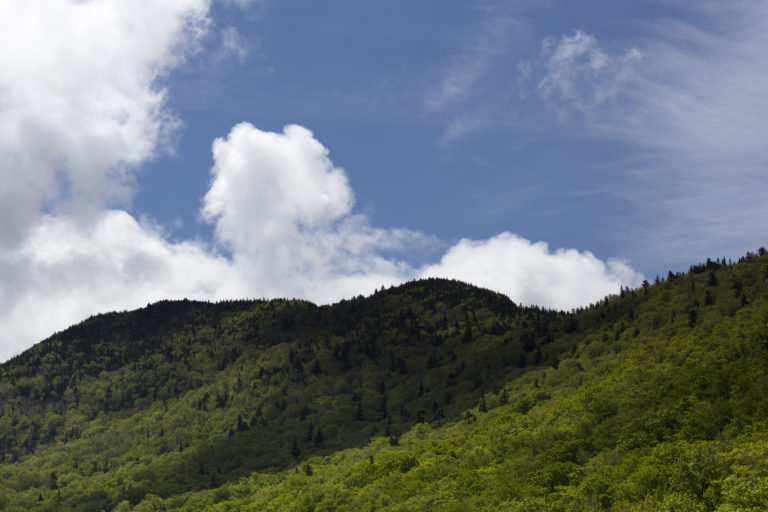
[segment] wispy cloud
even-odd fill
[[[544,38],[539,53],[521,62],[518,71],[522,101],[510,108],[523,110],[540,131],[621,144],[625,156],[600,163],[614,168],[600,186],[614,196],[624,198],[640,214],[622,219],[628,253],[639,259],[675,264],[699,257],[739,253],[765,241],[768,232],[762,219],[768,217],[768,187],[765,171],[768,160],[768,124],[768,55],[762,50],[768,46],[768,5],[754,2],[702,3],[675,2],[678,6],[696,11],[695,23],[669,19],[641,26],[630,46],[604,41],[584,31]],[[539,104],[538,113],[531,109],[531,99]]]
[[[545,39],[542,43],[541,54],[534,62],[520,62],[521,79],[535,80],[535,91],[543,102],[562,116],[572,110],[585,111],[590,110],[616,97],[622,90],[625,85],[633,80],[638,60],[643,56],[639,49],[633,47],[616,56],[609,55],[603,50],[595,37],[577,29],[572,35]]]
[[[501,15],[495,15],[477,24],[477,31],[467,40],[462,48],[443,72],[439,82],[426,91],[424,101],[427,109],[438,110],[461,101],[472,95],[479,86],[483,78],[491,69],[495,60],[506,52],[512,43],[524,29],[522,24],[514,17]]]
[[[642,73],[626,88],[627,101],[614,111],[608,111],[593,120],[593,129],[603,136],[617,138],[636,147],[644,156],[641,163],[632,167],[633,178],[647,192],[636,200],[648,202],[654,211],[643,240],[659,240],[660,257],[694,252],[702,257],[732,252],[735,246],[745,250],[764,242],[768,233],[763,219],[768,218],[768,181],[765,171],[768,161],[768,124],[768,55],[762,50],[768,46],[768,4],[736,2],[718,9],[710,4],[713,28],[670,21],[656,26],[656,38],[645,46]]]
[[[234,58],[240,61],[245,60],[252,51],[254,46],[253,42],[240,33],[236,27],[230,26],[221,31],[221,41],[219,49],[215,55],[216,60],[220,61],[229,58]]]
[[[254,19],[261,18],[266,11],[269,0],[220,0],[226,5],[233,6],[240,10],[240,12],[250,19]]]

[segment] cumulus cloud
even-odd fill
[[[213,144],[214,166],[212,170],[213,179],[211,187],[204,200],[203,214],[209,220],[217,220],[217,237],[240,251],[252,252],[259,249],[252,243],[296,234],[300,230],[326,229],[341,217],[350,213],[354,200],[344,170],[334,167],[328,156],[328,150],[305,128],[295,125],[288,125],[281,134],[263,131],[246,122],[233,127],[227,139],[216,139]]]
[[[588,253],[549,250],[507,234],[476,243],[464,240],[447,252],[440,263],[419,270],[406,263],[402,251],[417,250],[431,239],[406,229],[382,229],[371,226],[367,218],[354,212],[354,195],[345,171],[333,164],[325,147],[308,129],[290,124],[280,133],[265,132],[247,123],[237,124],[226,137],[214,141],[210,189],[203,199],[201,218],[214,226],[214,240],[171,242],[160,227],[120,209],[131,198],[134,171],[159,151],[179,122],[165,109],[166,92],[157,82],[197,46],[209,23],[209,0],[98,1],[50,0],[42,10],[36,2],[0,2],[0,46],[19,50],[0,53],[0,112],[4,118],[0,130],[0,359],[8,358],[46,336],[98,312],[133,308],[164,298],[212,299],[287,296],[329,302],[420,276],[437,275],[462,279],[509,294],[514,301],[566,308],[618,290],[619,283],[629,284],[637,276],[619,262],[604,264]]]
[[[0,359],[4,359],[58,329],[62,329],[94,312],[134,308],[164,298],[190,298],[210,300],[243,297],[301,297],[325,303],[363,293],[370,293],[380,286],[402,282],[414,274],[408,265],[383,256],[422,241],[418,234],[405,230],[383,230],[370,227],[365,217],[352,214],[353,194],[344,171],[333,166],[326,149],[307,128],[291,125],[281,133],[265,132],[245,123],[235,126],[227,138],[214,141],[213,180],[201,211],[205,219],[215,224],[216,245],[212,247],[196,241],[169,242],[161,229],[148,222],[140,222],[123,210],[101,210],[88,224],[68,215],[44,215],[29,231],[20,246],[0,251],[0,323],[4,326]]]
[[[231,263],[224,258],[213,255],[205,247],[193,242],[171,243],[165,240],[162,232],[149,224],[138,222],[124,211],[110,210],[101,212],[95,222],[84,225],[64,216],[46,216],[33,228],[20,248],[12,252],[6,251],[0,258],[0,309],[0,323],[3,327],[0,349],[0,361],[41,339],[97,312],[135,308],[165,298],[197,298],[212,299],[243,295],[244,290],[233,274]]]
[[[532,243],[525,239],[509,233],[503,233],[487,240],[475,241],[464,239],[448,250],[439,263],[428,266],[419,272],[422,277],[454,278],[504,293],[518,303],[526,305],[538,305],[556,309],[567,310],[595,302],[627,285],[637,286],[643,278],[625,263],[618,260],[601,261],[589,252],[582,252],[572,249],[559,249],[551,251],[545,242]]]
[[[164,108],[165,91],[154,82],[184,55],[182,46],[193,45],[205,27],[209,1],[204,0],[144,1],[130,2],[111,0],[77,2],[70,0],[51,0],[42,8],[38,2],[0,2],[0,45],[7,50],[0,53],[0,110],[3,120],[0,132],[0,235],[5,246],[18,242],[43,209],[93,210],[111,203],[124,203],[131,197],[131,168],[151,157],[177,122]]]
[[[392,254],[424,243],[424,236],[404,229],[387,230],[371,227],[366,218],[353,212],[354,197],[344,170],[333,165],[327,150],[305,127],[289,125],[280,133],[265,132],[243,122],[213,144],[212,182],[201,211],[205,220],[215,225],[215,243],[212,247],[196,241],[169,242],[161,229],[119,210],[102,210],[95,221],[84,225],[65,215],[46,215],[31,229],[20,248],[0,254],[0,278],[4,283],[0,297],[0,322],[5,327],[0,358],[5,358],[58,329],[62,329],[94,312],[135,308],[162,298],[220,299],[242,297],[300,297],[326,303],[418,277],[433,276],[455,278],[503,292],[519,303],[569,309],[618,291],[620,285],[634,284],[641,278],[622,262],[603,263],[591,254],[570,250],[549,251],[545,243],[534,244],[508,233],[483,241],[462,240],[448,251],[440,262],[417,270]]]
[[[205,197],[202,212],[205,219],[215,224],[217,242],[229,249],[238,268],[258,290],[268,296],[283,295],[300,296],[322,301],[337,299],[353,294],[372,291],[378,286],[404,279],[409,274],[408,265],[389,260],[379,255],[382,251],[392,251],[419,241],[420,235],[406,230],[385,230],[372,228],[365,217],[352,214],[354,198],[344,170],[334,166],[328,156],[328,150],[304,127],[289,124],[282,133],[264,132],[245,122],[233,127],[227,139],[217,139],[213,145],[214,164],[211,188]]]
[[[130,238],[131,231],[126,223],[116,224],[111,206],[128,204],[133,190],[133,172],[161,149],[180,122],[165,108],[166,92],[157,82],[198,45],[207,28],[210,0],[180,0],[123,2],[119,0],[80,1],[52,0],[45,2],[0,2],[0,57],[0,117],[0,280],[0,292],[3,358],[32,343],[36,338],[94,311],[97,297],[104,300],[97,310],[135,303],[130,292],[136,274],[126,267],[108,264],[123,261],[124,249],[106,241],[104,225],[121,230]],[[158,234],[141,228],[145,240],[158,239]],[[95,275],[105,284],[96,284]],[[116,230],[111,237],[123,236]]]

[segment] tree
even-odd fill
[[[696,309],[690,309],[688,313],[688,326],[691,328],[695,327],[697,320],[697,313]]]

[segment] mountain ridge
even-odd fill
[[[758,251],[733,264],[717,259],[634,290],[626,289],[589,307],[565,312],[518,306],[498,293],[447,280],[416,281],[332,305],[319,306],[303,301],[236,301],[214,304],[168,300],[130,313],[99,315],[52,337],[0,368],[0,468],[9,477],[0,489],[0,505],[9,509],[92,510],[135,507],[160,500],[166,505],[211,500],[217,489],[229,492],[244,478],[258,480],[263,473],[288,475],[289,468],[316,468],[315,484],[339,455],[375,443],[377,453],[395,453],[423,464],[431,441],[414,441],[415,432],[452,432],[496,425],[486,425],[488,411],[496,410],[512,424],[524,420],[536,431],[534,417],[549,414],[548,404],[576,395],[583,397],[567,406],[594,423],[573,440],[577,451],[552,455],[561,469],[550,474],[554,484],[507,496],[506,506],[523,506],[525,496],[547,502],[562,498],[551,485],[570,486],[595,510],[634,500],[614,494],[602,501],[585,490],[584,469],[611,450],[619,458],[680,439],[713,443],[718,435],[733,440],[768,417],[768,406],[754,387],[764,359],[746,360],[751,352],[740,349],[721,361],[703,353],[707,378],[698,377],[679,354],[701,351],[691,340],[699,339],[720,357],[723,348],[712,340],[731,328],[760,333],[765,330],[768,258]],[[522,458],[510,451],[499,463],[515,465],[523,458],[547,467],[542,458],[559,434]],[[632,357],[646,362],[648,377],[622,369]],[[238,505],[239,509],[259,493],[251,486]],[[647,381],[649,388],[641,393],[626,383]],[[682,363],[680,374],[655,374]],[[746,381],[731,369],[742,364]],[[767,347],[752,344],[753,357]],[[522,482],[531,476],[517,468]],[[404,454],[401,441],[415,450]],[[125,342],[109,344],[105,336]],[[593,391],[582,389],[590,381]]]

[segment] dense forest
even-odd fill
[[[606,298],[586,308],[565,312],[516,305],[505,296],[458,282],[435,279],[416,281],[328,306],[293,300],[220,302],[166,301],[136,311],[98,315],[55,335],[0,366],[0,510],[284,510],[735,511],[764,511],[768,502],[768,254],[762,249],[733,262],[717,258]]]

